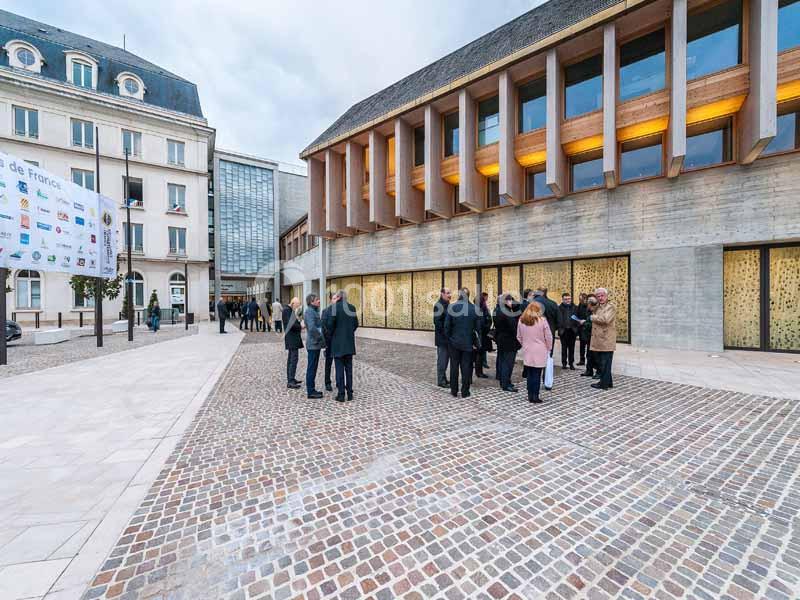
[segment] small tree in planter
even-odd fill
[[[147,308],[147,316],[149,317],[152,311],[152,309],[155,303],[159,301],[157,294],[157,290],[153,289],[151,294]]]

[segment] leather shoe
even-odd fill
[[[335,399],[338,402],[345,402],[345,397],[342,395],[337,395]]]
[[[332,392],[333,390],[333,388],[331,384],[325,384],[325,390],[329,392]]]
[[[594,374],[593,376],[592,374],[592,379],[599,380],[600,378],[599,374]]]
[[[299,385],[301,385],[301,383],[300,381],[296,379],[293,379],[289,382],[291,383]]]
[[[298,389],[302,386],[298,383],[294,383],[290,382],[287,384],[287,388],[290,389]]]
[[[307,393],[307,398],[310,399],[318,399],[323,397],[323,393],[319,391],[314,391],[308,394]]]
[[[462,398],[467,398],[471,396],[471,393],[469,392],[465,392],[463,393],[462,394]]]
[[[445,382],[446,383],[440,383],[439,382],[438,387],[443,388],[449,388],[449,383]]]
[[[450,392],[453,397],[457,397],[459,393],[455,392],[452,391]]]
[[[478,374],[477,377],[480,378],[488,378],[488,376],[482,373],[483,374]]]
[[[530,403],[540,403],[544,402],[540,399],[539,395],[533,395],[528,397]]]
[[[581,361],[577,363],[577,366],[585,366],[585,361]]]
[[[593,373],[587,371],[583,371],[585,372],[580,373],[580,376],[588,377],[592,377],[593,375]]]
[[[598,382],[597,383],[591,384],[590,388],[591,387],[595,389],[605,390],[609,388],[605,386],[604,386]]]
[[[353,399],[353,393],[348,393],[347,395],[347,399],[348,401],[352,401]]]
[[[570,365],[569,368],[569,370],[575,370],[575,366],[574,365]]]
[[[509,392],[518,392],[518,389],[512,385],[501,389],[504,391]]]

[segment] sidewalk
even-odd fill
[[[215,324],[202,323],[198,334],[5,379],[0,394],[0,533],[0,599],[39,598],[62,600],[79,599],[178,441],[229,362],[243,335],[235,330],[225,337],[214,333]]]
[[[727,351],[716,353],[695,351],[665,350],[635,347],[627,344],[617,344],[612,372],[642,378],[773,397],[800,400],[800,355],[794,354],[739,351]],[[361,337],[429,347],[434,345],[433,332],[359,328],[356,333]],[[560,346],[557,340],[553,356],[560,357]],[[556,366],[560,365],[557,357]]]

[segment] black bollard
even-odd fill
[[[83,312],[79,312],[79,327],[82,328],[83,326],[83,322],[84,316]]]
[[[58,328],[61,329],[62,327],[62,313],[60,312],[58,312]]]

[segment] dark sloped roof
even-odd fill
[[[98,74],[97,91],[118,96],[116,76],[123,71],[132,72],[142,79],[146,88],[144,103],[199,117],[203,117],[196,85],[123,49],[0,9],[0,47],[12,39],[19,39],[34,45],[42,54],[45,61],[40,76],[67,83],[65,50],[76,50],[92,56],[98,63]],[[0,64],[7,65],[7,60],[1,60]]]
[[[443,86],[552,35],[612,6],[622,3],[626,0],[550,0],[502,26],[356,104],[347,111],[305,149],[303,153],[311,148],[329,141]]]

